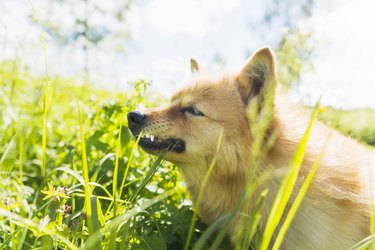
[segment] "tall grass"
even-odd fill
[[[118,192],[117,187],[117,183],[119,167],[119,159],[121,156],[121,134],[122,124],[120,124],[119,133],[117,141],[116,152],[116,156],[114,168],[113,179],[112,187],[113,201],[113,217],[117,217],[117,205],[118,207],[117,200]],[[111,249],[115,249],[116,247],[117,230],[113,230],[110,234],[109,248]]]
[[[147,82],[141,81],[134,84],[135,91],[129,94],[129,98],[123,99],[123,94],[112,93],[87,87],[83,88],[71,83],[71,79],[56,78],[51,79],[31,77],[17,62],[5,62],[0,65],[0,90],[5,99],[0,99],[0,128],[4,132],[0,138],[0,179],[0,246],[14,249],[37,248],[47,244],[55,248],[66,248],[73,249],[90,245],[99,248],[104,246],[127,249],[132,246],[141,246],[146,243],[144,232],[130,220],[128,233],[123,237],[126,231],[122,221],[116,218],[126,215],[126,219],[146,212],[146,208],[156,211],[164,211],[154,218],[158,224],[166,220],[170,215],[178,210],[179,202],[166,204],[164,200],[184,196],[183,192],[173,188],[178,180],[177,174],[170,164],[164,164],[160,158],[151,165],[152,159],[140,152],[129,136],[128,127],[122,126],[125,114],[139,102],[144,102],[143,97]],[[145,218],[141,227],[153,235],[152,227],[146,222],[151,220]],[[150,181],[157,186],[157,190],[142,192]],[[163,168],[164,174],[154,174],[159,167]],[[181,238],[181,233],[176,233],[175,243]],[[111,221],[117,222],[117,227],[102,227],[107,225],[115,225]],[[167,235],[164,228],[159,226],[162,234]],[[53,109],[47,104],[53,99]],[[41,177],[48,188],[39,182]],[[159,194],[161,189],[165,189],[166,194]],[[187,216],[191,215],[193,211],[189,210]],[[40,166],[40,172],[34,169]],[[113,136],[114,131],[118,131],[117,135]],[[115,100],[108,103],[107,99]],[[68,89],[70,94],[65,94]],[[112,190],[107,190],[110,185]],[[76,96],[80,101],[76,102]]]
[[[306,131],[297,147],[296,151],[293,156],[290,164],[287,170],[277,193],[268,218],[264,231],[260,248],[262,250],[268,249],[270,242],[275,231],[279,223],[284,212],[296,183],[299,171],[303,161],[305,153],[310,132],[313,125],[317,117],[319,109],[317,105],[314,109],[310,122]],[[275,250],[279,248],[284,235],[288,227],[287,225],[283,230],[275,243]],[[293,217],[292,213],[290,218],[289,216],[289,222]],[[303,193],[301,195],[303,198]]]
[[[46,46],[44,37],[44,33],[42,33],[42,37],[41,41],[42,45],[43,53],[45,61],[45,81],[43,99],[43,107],[42,134],[42,146],[41,167],[41,175],[43,179],[43,181],[45,181],[46,171],[46,158],[47,138],[47,122],[48,102],[48,80],[49,82],[48,73],[48,68],[46,50]]]
[[[91,194],[91,189],[89,185],[89,173],[87,161],[86,146],[83,127],[82,124],[81,109],[78,101],[77,104],[78,112],[79,128],[81,144],[82,164],[82,168],[84,184],[84,190],[85,198],[84,209],[87,219],[89,231],[89,234],[93,234],[94,230],[93,226],[94,222],[92,220],[92,215]]]

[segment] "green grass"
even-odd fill
[[[48,103],[48,97],[49,93],[48,84],[49,84],[48,69],[47,59],[46,52],[46,46],[44,37],[44,33],[42,33],[41,40],[41,45],[43,50],[43,54],[45,62],[45,74],[43,94],[43,108],[42,113],[43,111],[42,122],[42,151],[40,169],[41,167],[41,174],[42,178],[45,178],[46,174],[46,156],[47,144],[46,146],[47,140],[47,125]]]
[[[177,188],[180,178],[174,166],[145,154],[138,147],[131,137],[127,128],[126,114],[140,103],[152,105],[143,98],[148,83],[142,80],[132,84],[128,92],[110,92],[96,89],[88,85],[78,86],[73,79],[55,78],[50,77],[47,91],[45,78],[32,77],[24,67],[13,61],[0,63],[0,92],[2,97],[0,101],[0,126],[2,133],[0,137],[0,246],[10,249],[40,247],[47,244],[52,244],[54,248],[81,248],[90,245],[111,249],[115,248],[130,249],[137,247],[142,249],[163,242],[162,246],[180,249],[184,246],[193,214],[192,207],[185,205],[187,195],[183,189]],[[198,221],[195,228],[199,230],[205,227]],[[117,220],[125,215],[127,220]],[[197,240],[194,232],[192,240]]]
[[[329,125],[335,127],[342,132],[347,135],[355,138],[365,143],[370,145],[375,146],[375,109],[353,109],[349,110],[335,109],[328,107],[320,116],[322,120]]]
[[[148,83],[142,80],[130,84],[127,91],[112,92],[96,89],[90,85],[77,85],[73,79],[58,77],[34,77],[17,61],[0,62],[0,179],[0,249],[29,249],[34,248],[65,249],[187,249],[228,248],[227,234],[230,223],[238,212],[243,216],[244,222],[249,222],[242,229],[236,249],[260,248],[263,234],[258,228],[259,222],[263,215],[259,213],[259,208],[267,194],[265,190],[257,199],[254,214],[248,214],[243,210],[248,199],[265,179],[270,178],[270,173],[265,173],[249,183],[243,198],[236,208],[234,213],[224,216],[210,226],[204,225],[199,219],[190,204],[184,188],[179,185],[180,175],[175,167],[162,159],[149,156],[139,149],[136,142],[132,139],[127,128],[126,114],[140,103],[146,106],[154,106],[144,97]],[[375,124],[373,110],[348,111],[328,109],[322,115],[325,122],[335,124],[344,131],[372,145]],[[318,161],[312,169],[286,216],[275,244],[280,244],[318,166]],[[271,115],[266,112],[253,128],[256,134],[264,133]],[[261,156],[261,151],[268,147],[258,140],[252,154]],[[354,249],[360,249],[371,244],[372,239],[367,239]],[[294,187],[293,179],[288,179],[289,189]],[[358,116],[368,119],[362,124]],[[280,223],[275,219],[273,228]],[[265,232],[272,236],[274,230]],[[262,243],[265,250],[269,243]],[[279,214],[284,212],[279,205]],[[251,119],[256,119],[250,114]]]

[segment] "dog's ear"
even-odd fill
[[[267,91],[275,91],[277,80],[276,81],[275,57],[270,47],[265,47],[256,51],[250,58],[237,76],[236,78],[239,90],[241,97],[245,104],[248,104],[252,98],[257,97],[262,100]]]
[[[199,71],[200,69],[200,67],[197,61],[193,58],[190,59],[190,64],[191,72],[194,73]]]

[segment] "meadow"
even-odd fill
[[[134,109],[140,104],[149,107],[157,104],[150,103],[145,95],[148,83],[142,79],[132,84],[128,91],[109,91],[96,88],[89,84],[77,85],[74,79],[58,77],[36,77],[31,75],[28,69],[16,61],[0,62],[0,230],[0,249],[192,249],[206,249],[213,246],[205,240],[209,231],[213,231],[197,219],[188,197],[183,183],[175,166],[158,158],[148,155],[138,148],[128,131],[126,117],[127,112]],[[323,121],[360,140],[364,143],[375,146],[375,110],[357,110],[349,111],[324,108],[320,115]],[[228,240],[223,237],[213,242],[219,248],[224,249],[228,248]],[[258,233],[253,231],[251,247],[257,248]]]

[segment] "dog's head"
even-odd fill
[[[268,48],[262,48],[253,54],[238,74],[224,76],[220,78],[211,78],[200,72],[197,62],[192,59],[191,64],[192,71],[198,71],[191,84],[174,95],[171,99],[171,103],[163,107],[128,112],[128,126],[135,138],[142,134],[138,144],[147,152],[157,155],[166,150],[165,158],[179,166],[204,165],[209,165],[216,150],[219,136],[222,132],[222,140],[219,154],[223,161],[232,161],[244,154],[241,150],[249,150],[250,133],[247,108],[255,100],[261,102],[268,90],[274,91],[276,79],[275,74],[275,61],[272,51]]]

